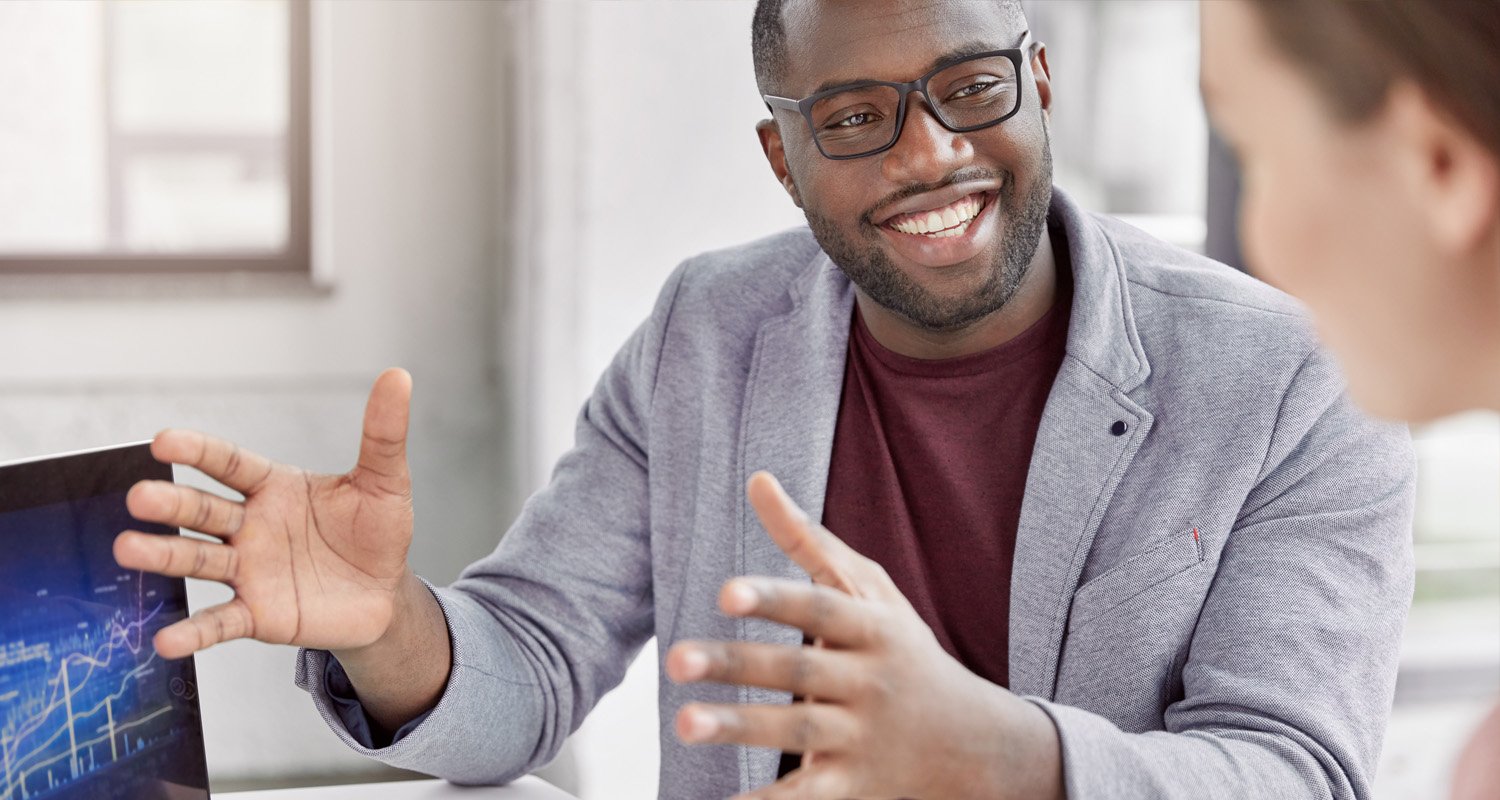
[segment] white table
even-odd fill
[[[308,788],[301,788],[215,794],[216,798],[227,800],[578,800],[571,795],[537,778],[528,776],[520,779],[506,786],[494,787],[460,787],[438,780],[403,781]]]

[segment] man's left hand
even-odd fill
[[[789,691],[808,700],[788,705],[684,705],[675,719],[678,736],[688,743],[734,743],[803,753],[802,766],[774,784],[742,796],[742,800],[784,798],[837,798],[1062,797],[1059,747],[1055,727],[1042,709],[977,676],[949,655],[880,565],[856,553],[827,530],[809,520],[768,473],[756,473],[748,485],[749,500],[776,544],[812,577],[813,584],[761,577],[739,577],[726,582],[718,599],[723,612],[735,616],[756,616],[802,629],[818,645],[797,647],[745,642],[681,642],[667,654],[667,674],[677,682],[708,681]]]

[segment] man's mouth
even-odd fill
[[[899,214],[884,222],[883,226],[900,233],[934,239],[963,236],[970,224],[983,210],[989,201],[990,192],[975,192],[944,206],[921,211]]]

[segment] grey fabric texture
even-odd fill
[[[1410,542],[1415,463],[1405,429],[1367,420],[1348,401],[1340,377],[1295,302],[1253,279],[1080,208],[1058,190],[1051,221],[1064,227],[1075,274],[1068,349],[1040,423],[1019,526],[1009,624],[1011,689],[1048,712],[1060,731],[1069,798],[1368,798],[1393,695],[1399,643],[1414,582]],[[659,651],[688,638],[800,644],[802,633],[763,620],[726,618],[715,607],[723,581],[743,573],[807,579],[771,542],[743,497],[749,474],[767,468],[815,519],[821,516],[852,312],[853,288],[804,228],[691,259],[671,274],[651,315],[621,349],[581,412],[574,446],[489,555],[436,595],[448,620],[455,662],[447,688],[434,710],[404,737],[379,751],[359,746],[339,722],[322,683],[327,653],[304,651],[297,675],[335,731],[352,747],[387,763],[466,783],[506,783],[548,762],[653,634]],[[779,754],[764,748],[682,745],[672,731],[673,714],[686,702],[786,703],[787,694],[754,688],[675,684],[659,674],[661,798],[720,798],[773,782]]]

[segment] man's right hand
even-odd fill
[[[202,610],[158,632],[154,646],[164,658],[182,657],[225,641],[241,638],[339,651],[359,651],[386,637],[411,586],[420,586],[406,565],[413,527],[411,485],[405,454],[412,379],[405,371],[392,368],[377,378],[367,405],[358,462],[346,475],[321,475],[277,463],[224,441],[191,431],[168,430],[157,435],[150,448],[159,461],[194,467],[245,496],[239,503],[201,490],[162,481],[140,481],[127,495],[127,507],[134,518],[190,529],[219,538],[222,543],[125,531],[115,541],[114,554],[121,567],[223,582],[235,590],[234,600]]]

